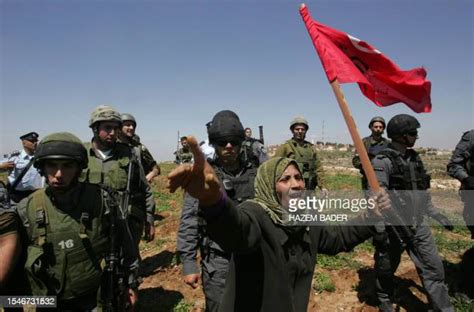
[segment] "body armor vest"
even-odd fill
[[[103,205],[103,191],[97,186],[84,184],[80,184],[80,193],[78,202],[71,214],[62,211],[54,206],[43,188],[33,194],[27,206],[27,216],[30,226],[28,234],[31,243],[27,248],[27,258],[25,264],[25,270],[34,295],[57,295],[59,300],[64,300],[76,298],[89,294],[96,293],[100,285],[102,270],[99,264],[106,251],[108,239],[102,228],[105,207]]]
[[[400,190],[426,190],[430,188],[430,175],[427,174],[420,157],[413,149],[407,150],[407,153],[410,153],[409,158],[414,159],[414,161],[408,161],[402,158],[401,153],[391,148],[388,148],[378,153],[381,155],[388,157],[391,161],[393,167],[389,182],[389,189]]]
[[[117,143],[115,147],[114,154],[111,158],[104,161],[92,155],[91,143],[85,144],[88,154],[88,167],[82,171],[79,181],[87,183],[107,186],[117,191],[122,196],[127,187],[129,167],[132,157],[131,153],[136,153],[134,149],[123,143]],[[134,164],[130,179],[130,187],[131,185],[129,204],[128,210],[131,215],[139,220],[145,220],[145,195],[141,190],[140,185],[142,182],[140,176],[140,162],[138,157],[134,157],[138,160]]]
[[[408,156],[407,160],[403,158],[400,152],[389,147],[378,154],[389,158],[392,164],[392,171],[389,178],[389,190],[397,190],[396,196],[390,196],[395,208],[397,208],[399,216],[406,222],[411,225],[421,223],[426,211],[428,197],[425,191],[430,188],[430,177],[426,172],[418,153],[411,149],[407,151]]]
[[[304,145],[301,146],[291,139],[286,142],[290,147],[294,155],[293,159],[298,163],[299,167],[303,170],[302,174],[305,181],[306,189],[314,190],[317,185],[317,176],[316,165],[317,157],[315,152],[311,143],[305,141]]]
[[[256,166],[251,163],[248,163],[240,175],[234,176],[228,174],[220,167],[214,164],[212,165],[227,194],[227,198],[233,202],[233,204],[237,205],[245,201],[245,200],[253,198],[255,194],[254,182],[257,172]],[[208,255],[211,249],[220,253],[224,253],[219,245],[213,241],[207,236],[205,228],[206,224],[205,219],[199,214],[198,220],[201,237],[201,251],[203,255]]]
[[[371,142],[372,138],[370,137],[365,137],[363,141],[369,157],[369,159],[373,159],[377,154],[388,147],[389,141],[382,137],[382,141],[381,141],[376,144],[372,145]]]

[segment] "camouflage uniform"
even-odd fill
[[[177,164],[192,163],[193,161],[193,155],[190,149],[188,148],[181,148],[173,154],[177,155],[176,156],[175,163]]]
[[[448,174],[461,182],[460,192],[464,205],[463,217],[467,226],[471,233],[471,238],[474,238],[474,130],[471,130],[464,133],[461,139],[457,145],[447,166]]]
[[[285,157],[295,159],[302,170],[303,176],[307,190],[313,190],[317,187],[324,188],[325,184],[323,168],[315,150],[314,145],[307,141],[300,144],[293,138],[280,145],[277,150],[274,157]]]

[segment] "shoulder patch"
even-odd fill
[[[9,158],[18,156],[22,153],[21,152],[20,150],[16,150],[11,152],[8,154],[4,154],[4,156],[3,154],[4,158]]]
[[[374,171],[377,171],[382,172],[386,170],[382,167],[374,167],[374,169],[373,167]]]

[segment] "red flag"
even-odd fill
[[[431,83],[426,79],[426,72],[424,68],[417,68],[406,71],[401,70],[398,66],[379,51],[367,43],[340,31],[336,30],[317,22],[312,19],[306,6],[300,8],[300,13],[319,56],[330,83],[336,79],[341,83],[357,82],[363,94],[378,106],[388,106],[398,102],[402,102],[409,106],[412,110],[418,113],[431,111]]]

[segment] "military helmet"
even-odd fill
[[[131,114],[127,113],[123,113],[122,115],[121,113],[121,120],[122,122],[129,121],[133,122],[136,128],[137,123],[135,117]]]
[[[107,105],[99,105],[91,114],[91,116],[89,122],[89,127],[93,127],[97,122],[104,121],[108,121],[117,122],[121,124],[122,122],[121,116],[120,116],[119,112],[112,107]]]
[[[404,114],[399,114],[390,119],[387,126],[387,134],[389,138],[395,138],[393,137],[404,135],[417,130],[420,126],[420,124],[416,118],[410,115]]]
[[[309,125],[307,121],[304,117],[298,116],[293,119],[290,124],[290,130],[293,130],[293,127],[298,124],[301,124],[305,126],[306,128],[306,132],[309,128]]]
[[[63,159],[76,161],[82,169],[87,168],[88,160],[87,152],[80,139],[74,135],[68,132],[59,132],[48,135],[39,143],[35,152],[35,156],[34,166],[39,169],[43,164],[45,160],[52,159]]]
[[[207,124],[208,137],[211,144],[217,140],[221,138],[230,137],[236,137],[240,138],[243,142],[245,137],[244,130],[239,118],[233,111],[228,110],[224,110],[217,113],[213,118],[211,122]]]
[[[370,130],[371,126],[372,128],[373,123],[378,122],[382,123],[384,128],[386,127],[386,123],[384,118],[380,116],[375,116],[377,117],[373,117],[370,121],[368,126]]]

